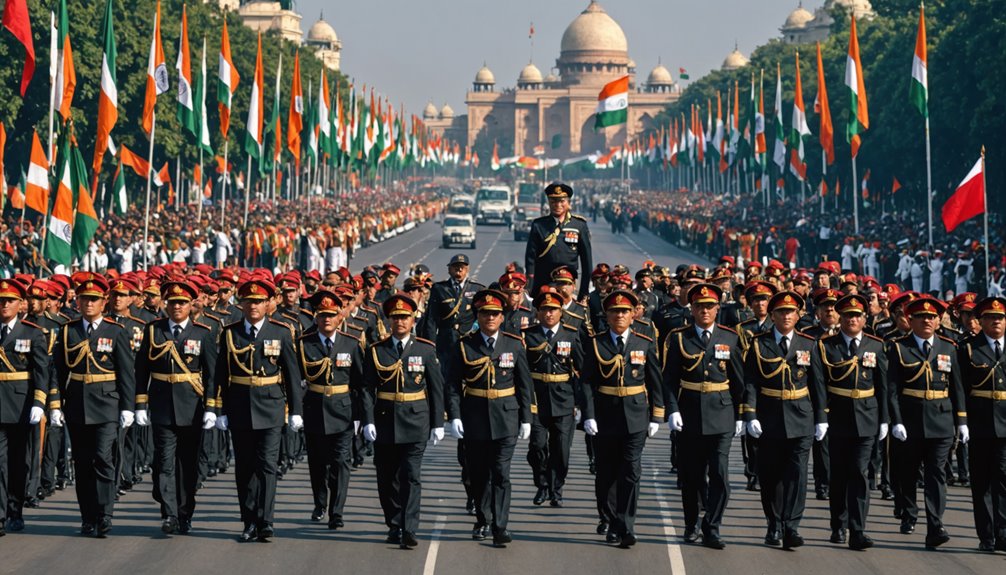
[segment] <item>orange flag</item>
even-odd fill
[[[33,132],[33,137],[29,168],[27,175],[25,195],[26,206],[41,214],[47,214],[48,209],[50,185],[48,172],[49,164],[44,149],[39,140],[37,132]]]
[[[148,136],[152,134],[156,101],[157,96],[167,91],[168,87],[168,74],[163,49],[160,38],[160,1],[158,0],[156,7],[153,36],[151,41],[146,82],[146,88],[142,121],[144,130]]]

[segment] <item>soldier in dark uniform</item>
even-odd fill
[[[710,280],[713,283],[721,287],[724,293],[724,299],[720,307],[720,314],[718,322],[735,330],[740,323],[752,317],[750,310],[746,307],[743,297],[744,286],[741,284],[734,285],[728,289],[723,289],[723,283],[730,283],[732,278],[729,271],[721,267],[713,276],[713,278],[720,277],[720,283]]]
[[[563,297],[551,291],[545,291],[534,298],[538,325],[525,328],[523,332],[534,389],[535,406],[532,417],[532,426],[527,458],[537,490],[532,502],[539,506],[548,499],[553,507],[563,507],[562,491],[568,472],[574,425],[574,406],[579,385],[578,370],[582,363],[582,347],[579,331],[571,325],[561,323]]]
[[[651,316],[660,306],[661,300],[653,288],[653,279],[651,269],[643,268],[636,272],[635,276],[636,286],[635,292],[640,301],[644,306],[644,310],[643,319],[649,320]]]
[[[103,315],[108,289],[107,281],[99,275],[89,274],[87,278],[76,286],[76,299],[81,318],[68,322],[60,334],[54,352],[55,366],[60,387],[60,396],[73,447],[72,452],[76,475],[76,492],[82,520],[81,534],[103,537],[111,530],[116,482],[114,456],[119,427],[128,428],[134,422],[135,388],[134,356],[130,348],[130,337],[125,328]]]
[[[641,456],[646,438],[655,435],[664,419],[664,405],[660,365],[655,342],[630,330],[633,310],[638,300],[633,291],[615,290],[604,299],[609,330],[594,336],[587,347],[582,375],[584,398],[583,414],[585,432],[594,436],[595,454],[598,464],[595,479],[595,496],[600,517],[598,532],[606,533],[606,541],[627,549],[638,541],[634,531],[641,476]]]
[[[0,381],[0,436],[2,440],[0,451],[0,533],[23,531],[24,527],[22,512],[27,491],[28,471],[33,459],[29,449],[32,434],[42,420],[49,395],[50,381],[49,340],[40,326],[17,316],[26,295],[25,287],[15,280],[0,280]],[[60,423],[61,416],[56,408],[52,413],[55,423]]]
[[[198,466],[201,444],[202,430],[212,428],[216,420],[216,395],[214,373],[217,357],[217,343],[210,328],[191,319],[192,302],[199,295],[195,286],[183,281],[166,281],[160,286],[168,317],[150,323],[144,329],[142,342],[136,358],[136,425],[141,426],[152,424],[154,448],[153,497],[161,505],[162,533],[190,533],[198,480]]]
[[[523,305],[525,301],[525,294],[524,290],[527,282],[526,278],[522,273],[508,272],[499,278],[500,291],[504,293],[507,297],[505,302],[504,319],[501,330],[509,334],[520,336],[521,330],[533,324],[535,320],[535,316],[531,309]]]
[[[49,399],[48,410],[59,410],[58,387],[55,371],[52,364],[52,351],[62,325],[47,309],[47,291],[52,289],[52,284],[46,280],[36,280],[31,283],[27,293],[28,312],[23,319],[38,326],[42,331],[47,343],[46,353],[48,357],[50,380],[47,386]],[[45,429],[45,435],[41,451],[39,475],[40,484],[35,495],[41,500],[53,495],[58,485],[57,466],[64,443],[64,431],[61,420],[56,426],[50,416]]]
[[[161,306],[162,302],[160,292],[161,281],[157,278],[150,277],[146,280],[143,286],[142,294],[143,298],[143,305],[137,309],[133,315],[138,322],[142,325],[163,317],[164,315]]]
[[[811,354],[816,341],[794,329],[804,303],[802,298],[793,292],[783,291],[774,295],[768,303],[774,329],[752,337],[745,359],[745,402],[742,408],[747,425],[747,432],[758,439],[758,471],[763,511],[768,522],[766,545],[792,549],[802,546],[804,541],[798,531],[805,507],[808,457],[813,439],[822,440],[827,431],[824,388],[811,369]]]
[[[632,330],[655,341],[660,339],[656,328],[652,322],[647,319],[647,309],[648,304],[641,298],[635,307],[633,321],[631,327]]]
[[[974,312],[977,296],[975,292],[964,292],[956,296],[951,302],[950,308],[953,312],[952,319],[955,327],[945,332],[942,326],[938,329],[937,333],[954,339],[959,345],[965,340],[982,331]],[[969,457],[969,444],[960,441],[958,437],[948,459],[946,472],[948,485],[959,485],[963,487],[968,487],[970,482]],[[956,459],[956,477],[954,471],[953,459]]]
[[[475,294],[473,305],[477,312],[479,329],[463,337],[450,357],[447,380],[447,409],[454,436],[466,439],[465,458],[476,508],[477,521],[473,529],[473,540],[485,540],[491,525],[494,547],[505,547],[512,539],[508,527],[511,494],[510,467],[517,440],[528,439],[531,429],[532,384],[525,350],[521,338],[501,331],[505,295],[495,290],[484,290]]]
[[[901,512],[901,533],[908,534],[914,532],[918,514],[916,498],[918,469],[923,464],[927,532],[925,544],[930,550],[949,541],[950,537],[941,520],[946,503],[945,465],[954,440],[955,426],[963,442],[968,440],[967,415],[956,346],[952,341],[936,334],[939,316],[945,309],[943,302],[927,296],[913,300],[904,309],[910,320],[912,332],[891,342],[888,347],[889,380],[891,401],[891,435],[901,443],[892,447],[892,466],[898,470],[894,478],[900,486],[896,494]]]
[[[721,550],[726,545],[718,533],[729,498],[728,463],[732,439],[743,434],[743,423],[738,407],[743,402],[744,386],[743,360],[738,334],[730,328],[716,323],[723,291],[717,285],[701,284],[690,290],[689,296],[693,325],[679,328],[667,338],[664,354],[664,386],[672,430],[679,433],[679,458],[682,496],[685,518],[685,541],[691,543],[698,541],[699,503],[703,500],[706,512],[701,525],[703,546]]]
[[[610,267],[605,263],[599,263],[591,273],[591,280],[595,289],[589,294],[587,306],[591,325],[594,333],[607,330],[605,315],[602,304],[603,297],[609,293],[610,289],[609,279]]]
[[[277,310],[282,315],[296,322],[301,333],[305,332],[315,325],[313,314],[301,306],[300,302],[302,287],[299,275],[295,272],[291,272],[281,275],[282,279],[278,280],[280,289],[282,293],[282,300]]]
[[[998,296],[981,300],[973,311],[981,326],[981,331],[963,342],[958,348],[959,360],[970,420],[969,429],[975,434],[970,440],[971,491],[976,530],[979,540],[979,550],[985,552],[1006,551],[1006,459],[1006,365],[1003,361],[1003,351],[1006,346],[1006,299]]]
[[[592,269],[591,241],[586,219],[570,212],[570,202],[574,190],[567,184],[555,182],[545,188],[545,194],[548,200],[550,213],[535,219],[532,223],[525,253],[525,272],[532,281],[532,294],[537,294],[542,286],[550,282],[552,271],[557,267],[565,265],[571,270],[582,269],[584,273],[577,300],[585,300],[589,292],[589,283],[585,272]]]
[[[773,285],[767,282],[757,280],[748,283],[744,290],[744,295],[752,317],[738,324],[737,329],[743,353],[746,354],[752,340],[756,335],[772,329],[773,325],[768,313],[768,306],[769,300],[777,291]],[[760,486],[758,480],[758,440],[747,433],[741,437],[742,456],[744,463],[744,474],[747,480],[746,491],[760,491]]]
[[[119,477],[118,491],[121,496],[142,480],[143,452],[146,445],[145,440],[149,430],[140,425],[135,425],[125,429],[120,429],[116,457],[117,478]],[[131,353],[135,356],[143,339],[145,322],[135,319],[131,314],[130,302],[141,291],[131,280],[122,277],[109,281],[109,291],[107,316],[125,329],[129,337]],[[156,286],[162,285],[157,281]],[[156,300],[160,301],[160,294]]]
[[[389,262],[383,265],[380,277],[381,287],[376,293],[374,297],[374,303],[381,304],[398,291],[396,287],[396,282],[401,272],[400,268]]]
[[[418,306],[410,297],[398,294],[385,301],[383,311],[391,321],[391,336],[370,346],[365,357],[365,385],[363,417],[364,432],[375,445],[375,462],[378,492],[386,524],[389,529],[387,542],[409,548],[416,547],[421,504],[421,467],[428,439],[435,447],[444,437],[443,418],[444,408],[442,372],[433,342],[412,336],[414,319]]]
[[[812,293],[815,323],[802,332],[817,340],[837,334],[839,330],[839,316],[835,309],[835,305],[839,298],[843,296],[843,292],[829,288],[819,288]],[[830,470],[829,439],[826,435],[822,440],[813,442],[812,450],[813,476],[816,498],[823,501],[829,499]],[[804,318],[809,317],[805,313]]]
[[[364,358],[362,348],[358,339],[336,329],[343,300],[328,290],[318,290],[311,296],[311,306],[314,311],[315,327],[301,335],[298,346],[300,371],[307,386],[303,401],[304,425],[309,471],[314,502],[312,521],[321,521],[327,512],[329,518],[328,527],[334,530],[344,526],[343,513],[348,491],[352,442],[356,432],[354,426],[356,407],[353,402],[359,402],[363,385]]]
[[[829,424],[830,492],[831,542],[841,544],[847,543],[852,550],[864,550],[873,546],[873,541],[865,532],[870,496],[868,477],[870,458],[875,442],[886,437],[888,430],[887,416],[888,411],[887,364],[883,340],[865,333],[867,299],[858,295],[845,295],[834,304],[835,311],[840,315],[840,333],[819,339],[812,355],[812,368],[816,378],[826,386]]]
[[[232,302],[232,298],[235,288],[235,278],[226,274],[221,274],[218,279],[220,285],[219,290],[219,296],[217,302],[212,311],[216,312],[225,326],[243,319],[243,315],[240,308]]]
[[[575,270],[565,266],[559,266],[552,271],[550,284],[564,299],[562,323],[566,323],[576,328],[580,334],[582,341],[586,342],[594,333],[592,324],[589,320],[589,310],[574,299],[574,290],[577,274]]]
[[[687,298],[688,291],[694,286],[705,281],[705,272],[699,267],[695,265],[686,268],[680,276],[681,289],[677,298],[669,302],[656,311],[652,316],[653,324],[659,334],[664,334],[657,341],[659,351],[663,349],[664,340],[669,333],[683,326],[690,321],[691,317],[688,307]]]
[[[273,521],[276,487],[276,475],[282,429],[289,409],[289,427],[295,432],[303,427],[300,376],[291,331],[286,325],[267,318],[268,301],[276,289],[271,283],[262,279],[249,279],[238,289],[245,320],[227,325],[222,335],[215,375],[220,392],[221,413],[216,422],[218,428],[231,431],[236,465],[235,476],[244,529],[240,541],[267,540],[274,535]]]

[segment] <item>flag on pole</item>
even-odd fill
[[[851,156],[855,158],[861,145],[861,133],[866,131],[869,127],[869,121],[867,103],[867,98],[859,49],[859,44],[856,29],[855,14],[851,18],[851,29],[845,77],[845,82],[850,91],[850,106],[849,122],[847,128],[847,138],[851,146]]]
[[[160,38],[160,0],[157,1],[153,32],[151,41],[146,82],[146,87],[142,123],[144,130],[148,136],[152,133],[156,101],[157,96],[167,91],[169,81],[162,44]]]
[[[220,131],[225,140],[228,136],[233,94],[234,94],[240,81],[240,77],[232,59],[226,17],[224,18],[218,66],[218,80],[217,95],[220,120]]]
[[[261,32],[259,32],[258,39],[255,70],[252,83],[251,98],[249,104],[246,128],[245,151],[254,158],[258,159],[261,155],[263,140],[264,107],[263,103],[264,83],[264,76],[262,54]]]
[[[869,181],[871,174],[871,169],[867,168],[863,176],[861,187],[862,193],[862,198],[865,200],[869,199]]]
[[[817,73],[818,87],[817,96],[815,102],[815,113],[819,114],[819,138],[822,148],[825,152],[826,164],[830,165],[834,163],[835,156],[834,141],[834,131],[832,123],[822,60],[822,56],[820,42],[817,42]]]
[[[20,94],[23,98],[34,73],[35,65],[35,54],[27,0],[6,0],[2,20],[3,27],[10,31],[19,42],[24,46],[26,54],[20,87]]]
[[[614,125],[627,123],[627,117],[629,85],[629,76],[624,76],[604,86],[598,96],[594,130]]]
[[[755,152],[759,157],[758,162],[764,170],[765,164],[765,156],[767,153],[767,145],[765,133],[764,96],[764,70],[761,70],[759,86],[758,108],[755,117],[755,129],[754,133],[755,139]]]
[[[176,65],[178,73],[177,117],[180,124],[184,127],[194,136],[198,137],[196,113],[192,90],[192,80],[190,56],[190,49],[188,36],[186,4],[183,4],[178,54]]]
[[[501,166],[499,157],[498,152],[498,143],[494,142],[492,157],[491,162],[491,169],[494,171],[498,171]]]
[[[72,259],[80,259],[86,254],[97,229],[99,225],[99,220],[94,208],[93,201],[87,183],[86,165],[82,155],[76,143],[71,144],[71,165],[72,169],[71,180],[74,186],[75,194],[75,212],[72,229],[71,253]]]
[[[299,58],[299,50],[295,56],[292,78],[290,106],[288,111],[287,130],[287,148],[295,160],[295,165],[299,169],[301,161],[301,132],[303,128],[303,95],[302,91]]]
[[[128,201],[123,169],[122,168],[123,164],[120,158],[113,179],[113,189],[112,193],[113,207],[113,212],[122,215],[126,214],[128,207]]]
[[[910,86],[910,98],[912,102],[924,118],[928,117],[928,77],[927,54],[927,42],[925,24],[924,5],[920,5],[920,10],[918,28],[915,49],[912,66],[912,80]]]
[[[893,179],[891,193],[894,194],[902,188],[901,184],[895,176]]]
[[[71,42],[69,32],[69,21],[66,0],[60,0],[57,32],[56,77],[56,96],[54,102],[64,121],[68,120],[70,116],[70,110],[76,86],[76,77]]]
[[[331,136],[331,121],[330,117],[331,109],[330,94],[324,67],[321,68],[320,75],[320,79],[317,104],[316,123],[318,130],[318,145],[320,150],[327,150],[330,144]]]
[[[29,167],[26,178],[25,197],[26,206],[43,215],[48,214],[48,209],[50,185],[48,172],[50,165],[37,133],[33,131],[33,136]]]
[[[131,167],[137,175],[145,179],[151,171],[150,163],[147,160],[134,153],[123,144],[120,148],[120,159],[122,164]]]
[[[117,108],[118,98],[116,68],[117,51],[113,23],[113,0],[106,0],[104,35],[104,51],[102,61],[100,85],[101,89],[98,103],[97,132],[92,167],[93,174],[99,174],[104,154],[108,148],[112,129],[117,121],[118,112]]]
[[[806,171],[804,143],[804,138],[812,134],[807,123],[800,69],[799,53],[797,51],[795,69],[795,95],[792,119],[792,148],[790,162],[791,171],[802,183],[806,178]]]
[[[985,212],[986,203],[985,194],[984,165],[983,158],[979,158],[968,174],[961,182],[952,196],[947,200],[942,209],[942,219],[948,233],[953,232],[960,224],[969,219]]]
[[[727,146],[727,137],[725,133],[725,127],[722,112],[722,94],[717,90],[717,114],[716,118],[715,131],[712,142],[714,150],[719,162],[718,167],[720,173],[724,173],[728,168],[726,148]]]
[[[773,154],[773,161],[777,165],[780,172],[784,171],[786,160],[786,142],[784,132],[782,105],[781,65],[777,64],[777,80],[775,100],[775,116],[774,120],[775,136],[775,142]]]
[[[207,70],[206,53],[206,41],[204,36],[201,57],[201,64],[199,80],[196,86],[196,92],[195,101],[198,106],[197,125],[197,134],[198,146],[203,149],[206,153],[212,153],[212,150],[206,105]]]
[[[680,79],[685,80],[689,80],[690,76],[685,68],[681,67],[679,67],[679,75]]]
[[[274,93],[274,99],[269,121],[265,128],[266,141],[267,145],[270,149],[270,153],[266,155],[268,161],[266,163],[270,169],[279,161],[282,148],[280,117],[280,101],[282,74],[282,52],[278,60]],[[267,138],[272,135],[272,139]]]
[[[56,177],[57,187],[52,211],[48,219],[47,232],[48,238],[45,244],[44,257],[68,267],[72,262],[71,250],[72,236],[71,224],[73,217],[73,188],[71,159],[72,155],[69,149],[69,138],[65,137],[58,155]]]

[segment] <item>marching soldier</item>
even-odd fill
[[[761,486],[762,507],[768,523],[765,545],[794,549],[805,544],[798,531],[805,507],[808,458],[812,441],[823,439],[827,431],[823,385],[811,371],[811,355],[815,341],[794,329],[804,302],[799,295],[789,291],[783,291],[774,295],[769,302],[768,308],[774,328],[753,337],[745,358],[745,402],[742,406],[748,433],[758,440],[758,475]]]
[[[574,190],[566,183],[554,182],[545,188],[544,192],[548,200],[550,213],[535,219],[532,223],[525,253],[525,270],[529,278],[533,280],[532,294],[537,294],[542,286],[550,282],[552,271],[559,266],[567,266],[575,272],[578,268],[584,271],[577,299],[583,301],[589,293],[589,281],[585,273],[592,268],[591,243],[586,218],[570,213],[570,202]]]
[[[381,288],[376,293],[374,297],[374,301],[379,304],[383,304],[388,298],[397,293],[396,282],[401,272],[400,268],[389,262],[382,266],[382,271],[380,275]]]
[[[610,271],[610,266],[605,263],[599,263],[591,273],[591,280],[595,288],[588,297],[588,302],[587,306],[591,325],[594,332],[599,332],[606,329],[605,316],[602,304],[603,297],[610,291],[609,275]]]
[[[532,386],[525,350],[521,338],[501,331],[504,295],[496,290],[483,290],[474,295],[474,303],[477,313],[479,329],[463,337],[450,357],[447,381],[447,409],[454,436],[465,441],[465,458],[475,504],[477,521],[473,529],[473,539],[481,541],[487,537],[491,525],[494,547],[504,547],[512,541],[508,523],[511,494],[510,467],[517,440],[528,439],[531,428]]]
[[[964,342],[959,348],[959,363],[967,395],[967,403],[970,420],[969,428],[975,434],[970,440],[969,462],[971,470],[971,489],[975,525],[979,540],[979,550],[985,552],[1006,551],[1006,453],[1003,448],[1006,443],[1006,365],[1003,361],[1003,351],[1006,346],[1006,299],[1000,297],[982,299],[973,311],[981,326],[981,331]]]
[[[956,426],[962,442],[968,441],[967,415],[956,346],[952,341],[936,334],[940,314],[945,311],[945,303],[927,296],[913,300],[905,306],[905,315],[910,318],[911,333],[891,342],[888,348],[888,356],[891,405],[891,435],[903,444],[892,450],[892,464],[896,469],[895,480],[900,485],[896,495],[901,511],[901,532],[906,535],[914,532],[918,514],[916,497],[918,468],[924,463],[924,491],[927,524],[926,547],[931,550],[949,541],[950,537],[942,522],[946,501],[945,465],[954,440]]]
[[[300,371],[307,386],[303,401],[304,425],[310,479],[314,502],[311,520],[318,523],[328,513],[328,528],[334,530],[344,527],[343,513],[348,491],[352,442],[356,433],[354,413],[363,383],[363,352],[358,339],[335,328],[340,318],[341,298],[326,289],[314,292],[310,300],[314,315],[315,328],[310,329],[301,336],[298,347]]]
[[[104,538],[111,530],[116,487],[114,454],[119,428],[129,428],[134,422],[135,388],[134,357],[130,347],[130,336],[121,325],[103,316],[109,286],[103,276],[90,274],[75,287],[77,308],[82,316],[67,323],[61,332],[54,351],[54,357],[62,408],[73,445],[72,453],[76,475],[76,493],[82,521],[81,534]]]
[[[636,272],[635,276],[636,286],[636,294],[644,308],[644,319],[649,320],[653,312],[657,310],[661,305],[661,300],[657,293],[653,290],[653,282],[652,271],[647,268],[642,268]]]
[[[646,438],[655,435],[664,419],[662,380],[655,342],[632,331],[630,327],[634,308],[638,301],[633,291],[615,290],[603,300],[609,329],[594,336],[586,350],[582,375],[584,399],[584,431],[593,436],[597,470],[595,478],[595,496],[601,519],[597,531],[606,534],[606,541],[627,549],[637,542],[634,530],[641,475],[641,456]]]
[[[699,500],[704,501],[706,513],[701,526],[703,546],[721,550],[725,545],[718,532],[729,497],[728,464],[731,441],[744,431],[738,407],[744,399],[743,362],[739,338],[734,330],[715,323],[719,313],[722,291],[717,285],[701,284],[690,290],[689,297],[693,325],[680,328],[667,337],[664,354],[664,383],[672,430],[679,433],[678,452],[681,475],[682,502],[685,516],[685,541],[691,543],[698,541]]]
[[[859,295],[845,295],[833,305],[840,318],[840,333],[819,339],[812,355],[812,369],[817,380],[823,382],[827,390],[829,452],[831,465],[830,490],[831,543],[847,544],[852,550],[864,550],[873,546],[873,541],[865,532],[870,496],[868,477],[871,454],[876,440],[883,441],[888,431],[887,415],[888,411],[887,362],[883,340],[865,333],[867,299]]]
[[[817,340],[837,334],[840,330],[839,323],[839,315],[836,310],[836,303],[844,294],[840,291],[829,288],[819,288],[812,293],[814,317],[817,323],[806,329],[803,333]],[[829,436],[825,436],[822,440],[814,442],[812,448],[813,478],[817,500],[829,500],[830,471]],[[810,317],[805,314],[804,318]]]
[[[444,438],[443,419],[444,410],[442,373],[433,342],[412,336],[412,331],[418,306],[410,297],[398,293],[384,302],[383,311],[390,320],[391,336],[370,346],[365,357],[364,381],[368,389],[362,394],[364,401],[364,433],[374,444],[379,497],[389,531],[387,542],[406,548],[416,547],[421,502],[421,466],[428,439],[435,445]]]
[[[120,430],[116,455],[116,463],[118,482],[118,494],[123,495],[142,480],[141,471],[144,464],[144,452],[147,445],[148,433],[144,426],[136,425]],[[125,329],[129,337],[130,351],[135,357],[144,336],[144,325],[147,320],[141,321],[132,316],[130,303],[135,296],[139,295],[139,288],[130,280],[121,277],[109,282],[107,316]],[[161,284],[157,282],[151,284],[160,289]],[[160,301],[159,293],[156,301]]]
[[[525,306],[525,295],[524,290],[527,282],[523,273],[509,272],[499,278],[500,291],[504,293],[507,297],[505,301],[504,321],[501,328],[504,332],[519,336],[522,330],[534,322],[535,316],[531,309]]]
[[[573,294],[577,275],[576,271],[567,266],[561,266],[554,269],[551,274],[552,284],[564,299],[562,323],[566,323],[577,329],[581,338],[584,343],[594,332],[592,324],[589,320],[589,310],[573,298]]]
[[[235,473],[241,517],[244,527],[239,541],[266,541],[274,535],[273,521],[281,432],[289,409],[289,428],[295,432],[303,428],[300,374],[294,349],[292,332],[286,325],[267,318],[269,299],[276,289],[269,281],[251,278],[240,286],[238,294],[244,319],[226,326],[221,338],[215,376],[220,396],[222,415],[215,421],[218,429],[231,431],[235,458]]]
[[[562,296],[546,290],[535,297],[533,304],[536,310],[538,324],[524,329],[523,333],[534,389],[535,407],[533,411],[531,433],[527,458],[537,490],[532,502],[537,506],[549,500],[552,507],[563,507],[562,490],[567,476],[574,425],[574,407],[578,384],[578,370],[582,363],[582,349],[580,336],[576,328],[560,322],[562,318]]]
[[[49,342],[41,327],[17,316],[26,295],[25,287],[13,280],[0,280],[0,385],[0,488],[0,534],[22,531],[24,527],[22,512],[25,500],[29,467],[34,459],[29,451],[31,435],[42,420],[49,393],[50,375]],[[51,413],[52,425],[61,425],[61,414],[56,406]]]
[[[48,357],[50,380],[47,386],[49,396],[54,399],[49,402],[49,410],[58,410],[60,406],[58,400],[58,387],[55,371],[52,364],[52,351],[62,324],[47,309],[48,292],[52,290],[52,284],[45,280],[36,280],[31,283],[27,293],[28,313],[24,316],[25,320],[40,327],[46,340],[46,353]],[[51,417],[46,425],[39,470],[40,482],[36,495],[39,501],[53,495],[58,485],[57,474],[57,464],[60,458],[60,451],[64,449],[64,431],[61,420],[56,426]]]
[[[162,532],[187,534],[191,531],[198,480],[198,467],[203,429],[211,429],[216,421],[216,395],[214,374],[217,358],[217,345],[212,331],[207,325],[191,320],[192,301],[199,296],[196,287],[184,281],[167,281],[161,285],[161,299],[166,302],[167,318],[153,321],[144,328],[143,339],[136,357],[136,425],[141,426],[152,424],[154,448],[153,497],[161,506]]]
[[[755,281],[749,283],[744,290],[744,297],[751,311],[752,317],[739,323],[737,329],[743,351],[746,355],[751,339],[761,333],[772,329],[773,325],[769,317],[768,306],[769,300],[777,291],[774,285],[763,281]],[[744,474],[747,480],[746,491],[759,491],[760,487],[758,479],[758,440],[749,434],[744,434],[741,438],[742,455],[744,463]]]

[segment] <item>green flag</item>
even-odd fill
[[[65,129],[64,134],[60,136],[57,157],[57,163],[54,200],[51,212],[47,220],[47,233],[43,256],[63,266],[70,266],[72,262],[71,248],[72,234],[71,226],[73,215],[73,170],[68,138]]]
[[[204,37],[202,50],[200,75],[196,84],[195,97],[195,105],[198,106],[198,115],[196,116],[197,126],[196,132],[197,136],[197,144],[205,153],[212,154],[213,150],[211,144],[205,98],[207,72],[206,55],[206,42]]]
[[[123,216],[128,210],[128,203],[127,192],[124,177],[124,173],[122,169],[122,163],[120,159],[113,180],[112,200],[113,212]]]
[[[85,255],[99,225],[99,220],[95,210],[88,186],[86,168],[79,148],[74,144],[71,149],[72,180],[75,192],[75,214],[72,232],[71,254],[74,259],[80,259]]]

